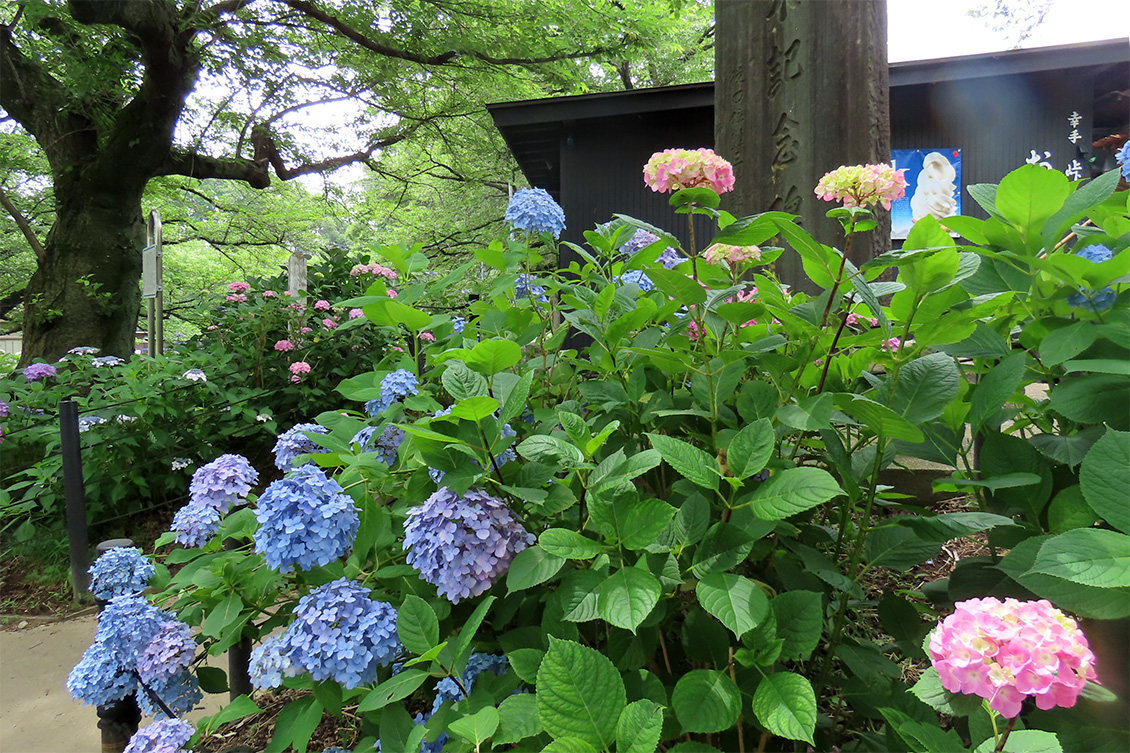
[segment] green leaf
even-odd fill
[[[506,745],[515,743],[520,740],[542,733],[542,727],[538,717],[536,696],[528,693],[522,693],[508,696],[498,707],[498,728],[493,737],[494,745]]]
[[[814,692],[808,680],[801,676],[790,672],[780,672],[764,677],[757,687],[752,702],[752,709],[757,718],[771,733],[784,738],[812,743],[816,719],[816,704]]]
[[[808,467],[786,469],[773,475],[753,492],[752,509],[756,516],[764,520],[781,520],[814,507],[844,493],[833,477],[825,470]]]
[[[914,695],[937,711],[952,716],[968,716],[978,712],[982,707],[982,700],[976,696],[950,693],[942,685],[937,670],[933,667],[928,667],[910,690]]]
[[[1088,375],[1063,380],[1052,389],[1050,407],[1070,420],[1087,424],[1107,423],[1114,428],[1125,428],[1130,422],[1130,380],[1121,377],[1105,375]]]
[[[512,561],[507,576],[508,593],[523,590],[542,583],[557,574],[565,562],[563,558],[551,554],[539,546],[532,546],[518,553]]]
[[[407,595],[397,614],[397,633],[404,647],[415,654],[423,654],[435,646],[439,638],[438,619],[433,609],[422,599],[413,595]]]
[[[253,714],[261,713],[262,709],[246,695],[240,695],[225,706],[218,713],[206,718],[207,724],[202,719],[200,727],[212,730],[216,729],[224,724],[244,718]]]
[[[198,680],[202,691],[206,693],[215,694],[223,693],[229,691],[226,672],[220,668],[201,665],[196,670]]]
[[[1130,533],[1130,478],[1130,432],[1108,430],[1091,448],[1082,462],[1080,470],[1080,486],[1088,506],[1112,526],[1125,533]]]
[[[417,690],[429,676],[429,673],[418,669],[406,669],[379,684],[365,696],[359,705],[358,712],[363,713],[383,708],[389,704],[407,697]]]
[[[479,396],[466,398],[455,405],[448,415],[457,418],[462,418],[476,422],[493,415],[498,409],[498,403],[494,398],[487,396]]]
[[[310,739],[321,720],[324,708],[312,697],[306,697],[288,704],[277,717],[271,743],[266,749],[266,753],[279,753],[292,747],[301,753],[305,751]]]
[[[824,623],[822,597],[820,593],[802,590],[793,590],[779,594],[770,603],[776,618],[777,636],[783,640],[780,657],[784,660],[806,660],[810,658],[817,645],[822,634]]]
[[[486,379],[481,375],[471,370],[461,360],[453,360],[448,363],[441,377],[441,382],[449,394],[457,401],[461,401],[473,397],[487,396],[490,392]]]
[[[1074,222],[1082,218],[1088,210],[1104,202],[1116,189],[1119,183],[1118,171],[1111,170],[1077,188],[1066,200],[1062,208],[1048,220],[1044,227],[1043,244],[1046,249],[1053,248]]]
[[[521,648],[509,651],[506,655],[511,667],[519,678],[532,685],[536,683],[536,676],[545,652],[535,648]]]
[[[544,729],[554,738],[575,737],[601,750],[606,750],[615,742],[618,719],[626,705],[626,693],[622,678],[610,660],[600,652],[571,641],[562,640],[549,636],[550,646],[538,670],[536,699],[539,718]]]
[[[704,451],[686,442],[664,435],[649,433],[647,435],[655,448],[669,465],[686,478],[697,485],[708,489],[717,490],[721,473],[716,459]]]
[[[889,401],[890,408],[914,424],[920,424],[940,416],[945,407],[959,394],[960,375],[952,357],[944,353],[935,353],[912,360],[901,368],[894,394]]]
[[[499,710],[492,706],[485,706],[475,713],[455,720],[448,724],[448,728],[451,732],[471,742],[478,749],[482,742],[493,736],[500,723]]]
[[[1062,490],[1055,495],[1048,509],[1048,526],[1051,533],[1060,533],[1077,528],[1087,528],[1093,525],[1098,519],[1097,514],[1087,505],[1079,484],[1075,484]]]
[[[836,406],[850,417],[863,423],[876,434],[881,433],[888,438],[916,443],[923,443],[926,439],[920,429],[912,423],[886,406],[862,396],[849,393],[839,393],[834,396]]]
[[[1084,617],[1099,619],[1120,619],[1130,615],[1130,589],[1120,588],[1111,589],[1093,587],[1042,573],[1030,571],[1044,542],[1048,540],[1048,536],[1037,536],[1025,540],[1016,545],[996,567],[1031,592],[1050,601],[1058,607]]]
[[[769,603],[763,591],[752,581],[742,576],[729,573],[713,572],[704,576],[696,587],[696,594],[700,603],[705,610],[719,620],[739,639],[763,621],[768,611]]]
[[[329,680],[320,682],[314,685],[314,696],[321,705],[334,716],[341,716],[343,701],[343,686],[334,680]]]
[[[447,666],[456,666],[465,664],[466,659],[464,655],[469,656],[471,644],[475,634],[496,598],[495,596],[489,596],[478,604],[471,616],[465,622],[457,638],[449,642],[450,650]],[[458,672],[462,672],[462,666],[458,667]]]
[[[432,320],[431,315],[407,305],[394,300],[383,300],[362,307],[365,316],[372,322],[397,329],[402,323],[408,330],[418,331],[423,330],[431,324]]]
[[[823,393],[801,400],[798,404],[781,406],[776,415],[780,422],[799,430],[817,430],[829,427],[833,406],[833,396],[829,393]]]
[[[744,479],[762,470],[772,455],[775,444],[775,436],[771,422],[767,419],[763,418],[747,424],[731,440],[727,453],[727,463],[734,476],[739,479]]]
[[[1066,372],[1080,372],[1113,374],[1125,376],[1130,376],[1130,361],[1119,359],[1084,359],[1082,360],[1071,360],[1063,363],[1062,366]]]
[[[955,729],[944,731],[939,728],[936,721],[920,722],[899,710],[887,707],[878,709],[894,730],[912,750],[930,753],[950,753],[964,749],[963,742]]]
[[[700,284],[693,279],[677,271],[657,268],[652,268],[647,271],[648,276],[663,293],[685,305],[697,305],[706,301],[707,294]]]
[[[563,619],[574,622],[581,622],[598,619],[599,615],[597,609],[597,591],[606,578],[602,573],[590,570],[571,571],[563,580],[556,592],[561,602],[563,614]]]
[[[514,341],[498,338],[478,342],[463,360],[472,370],[488,376],[496,374],[520,362],[522,357],[521,347]]]
[[[567,559],[591,559],[597,556],[602,548],[600,543],[571,530],[556,528],[551,528],[543,532],[539,537],[538,542],[539,546],[548,553],[554,556]]]
[[[652,498],[641,500],[634,498],[624,501],[617,500],[613,506],[613,524],[620,544],[631,551],[643,549],[655,543],[657,537],[677,512],[674,508],[661,500]]]
[[[630,703],[621,714],[617,727],[617,738],[616,747],[617,753],[655,753],[662,728],[663,716],[659,705],[648,699],[642,699]]]
[[[1039,353],[1040,359],[1044,364],[1049,366],[1061,363],[1083,352],[1093,344],[1096,338],[1095,326],[1090,322],[1077,322],[1051,331],[1044,336],[1039,345]]]
[[[1046,169],[1037,165],[1024,165],[1004,176],[997,189],[995,201],[997,212],[1018,229],[1034,234],[1041,231],[1045,222],[1059,210],[1072,192],[1070,181],[1059,171]]]
[[[532,435],[517,445],[516,450],[523,457],[530,461],[557,465],[568,468],[576,467],[584,463],[584,457],[580,449],[569,442],[551,435]]]
[[[705,577],[708,573],[728,570],[746,557],[752,548],[755,539],[736,525],[720,522],[710,528],[694,553],[692,572],[699,578]]]
[[[505,397],[498,419],[499,424],[504,424],[523,413],[526,409],[534,374],[533,369],[524,374]]]
[[[551,742],[542,749],[542,753],[597,753],[597,749],[584,740],[573,737],[559,737]]]
[[[244,606],[242,599],[238,595],[233,593],[217,605],[208,615],[203,622],[201,630],[204,635],[212,637],[218,637],[230,626],[235,624]]]
[[[1064,753],[1055,733],[1040,730],[1014,730],[1010,734],[1001,753]],[[974,753],[992,753],[997,750],[997,743],[994,737],[990,737],[975,748]]]
[[[601,584],[597,592],[597,609],[600,617],[610,623],[634,633],[639,624],[648,616],[657,603],[662,590],[658,579],[648,571],[632,567],[626,567],[619,570]]]
[[[973,392],[968,420],[974,432],[978,431],[986,420],[997,414],[1019,388],[1026,368],[1027,358],[1026,352],[1020,351],[1003,360],[982,376]]]
[[[742,701],[740,691],[728,675],[721,671],[701,669],[688,672],[679,679],[672,693],[672,707],[684,731],[694,733],[713,733],[728,729],[735,724],[741,712]]]
[[[1077,528],[1049,538],[1041,547],[1031,571],[1057,577],[1077,583],[1102,588],[1130,587],[1130,536],[1108,530],[1088,528]]]
[[[1088,428],[1074,434],[1035,434],[1029,438],[1029,442],[1044,456],[1073,468],[1081,463],[1093,446],[1106,430],[1104,426]]]

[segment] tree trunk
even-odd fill
[[[821,176],[838,166],[889,161],[890,145],[889,92],[886,0],[716,0],[717,24],[715,106],[716,151],[733,163],[738,182],[734,191],[723,196],[723,207],[738,217],[776,209],[800,215],[800,223],[821,243],[843,248],[843,235],[839,223],[824,216],[833,205],[816,198],[813,191]],[[879,228],[854,240],[851,255],[857,264],[890,248],[890,213],[878,209]],[[775,265],[782,281],[814,293],[796,254],[785,254]]]
[[[101,355],[132,356],[140,301],[141,250],[146,237],[141,204],[142,188],[129,189],[119,185],[77,185],[56,189],[57,215],[44,247],[44,254],[28,286],[26,296],[22,366],[34,356],[53,362],[77,344],[101,348]]]

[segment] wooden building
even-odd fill
[[[960,150],[961,213],[985,216],[964,189],[971,184],[999,181],[1009,171],[1032,160],[1085,178],[1114,166],[1111,151],[1091,151],[1093,140],[1130,129],[1130,39],[1117,40],[891,64],[890,71],[892,150]],[[563,205],[568,225],[562,239],[583,243],[583,232],[621,212],[663,227],[685,239],[685,221],[675,218],[665,195],[653,194],[642,182],[642,167],[653,152],[672,147],[711,147],[714,140],[713,83],[705,83],[495,104],[487,107],[530,184],[547,190]],[[737,175],[737,180],[756,180],[756,176]]]

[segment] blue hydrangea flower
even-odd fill
[[[377,427],[367,427],[361,430],[353,437],[352,442],[358,444],[362,452],[376,452],[380,460],[390,466],[394,465],[397,461],[399,448],[405,438],[404,431],[394,425],[388,425],[378,438],[374,438]]]
[[[633,255],[649,245],[658,241],[659,237],[643,229],[638,229],[622,247],[623,252],[629,256]]]
[[[318,452],[321,448],[311,439],[302,432],[325,434],[329,432],[326,428],[314,423],[300,423],[278,436],[274,449],[276,467],[285,472],[289,472],[294,469],[293,461],[298,455]]]
[[[469,659],[461,678],[461,683],[468,693],[472,691],[476,680],[484,671],[491,671],[500,677],[510,670],[509,663],[505,656],[480,653],[473,653]],[[445,701],[457,702],[466,697],[460,687],[452,678],[446,677],[436,684],[436,693],[430,713],[416,713],[414,720],[416,724],[423,725],[437,712]],[[422,741],[421,753],[439,753],[449,738],[448,733],[443,733],[433,742]]]
[[[1120,169],[1123,179],[1130,181],[1130,141],[1127,141],[1115,155],[1116,162],[1120,165]]]
[[[188,370],[182,374],[182,378],[196,382],[207,382],[207,378],[206,374],[203,370],[196,368]]]
[[[371,417],[377,417],[394,404],[409,396],[418,394],[418,380],[415,374],[405,369],[399,369],[386,375],[382,380],[380,397],[365,404],[366,410]]]
[[[55,376],[57,372],[54,366],[49,364],[36,362],[32,363],[25,367],[22,373],[28,382],[39,381]]]
[[[120,364],[125,363],[124,359],[111,355],[108,356],[98,357],[91,359],[90,365],[96,368],[116,366]]]
[[[68,350],[66,354],[75,355],[92,355],[97,353],[101,350],[97,347],[87,346],[78,346]]]
[[[218,529],[222,515],[227,513],[236,502],[245,499],[258,477],[258,473],[243,456],[232,454],[225,454],[195,471],[189,486],[190,501],[175,514],[170,530],[179,532],[176,542],[183,546],[196,547],[203,546],[213,537]]]
[[[347,688],[353,688],[376,680],[377,667],[390,665],[402,650],[396,630],[397,610],[389,604],[373,600],[368,589],[346,578],[342,578],[312,590],[300,600],[295,612],[296,620],[287,629],[282,639],[280,650],[287,652],[290,661],[306,670],[315,681],[331,679]]]
[[[454,603],[484,593],[507,570],[514,556],[535,542],[535,537],[526,531],[512,511],[500,500],[480,490],[470,490],[462,497],[443,486],[422,504],[408,511],[403,548],[410,551],[405,561],[416,569],[424,580],[436,586],[439,593]]]
[[[657,259],[657,263],[662,265],[668,269],[672,269],[688,260],[679,254],[674,248],[668,246],[660,255]]]
[[[359,528],[359,513],[351,498],[344,493],[342,487],[314,465],[306,464],[283,479],[273,482],[259,498],[256,516],[260,526],[254,535],[256,552],[264,554],[269,567],[287,574],[295,567],[306,571],[317,565],[326,565],[340,558],[351,548]]]
[[[197,647],[188,625],[178,620],[170,620],[161,624],[137,659],[137,670],[141,680],[147,684],[164,683],[180,672],[187,669],[194,660]]]
[[[184,753],[184,748],[195,732],[194,728],[188,723],[178,719],[166,719],[156,721],[134,733],[124,753]]]
[[[105,705],[124,698],[136,688],[136,681],[122,665],[113,651],[103,642],[97,640],[87,648],[79,662],[71,671],[66,682],[66,687],[73,697],[88,705],[96,706]]]
[[[454,333],[462,333],[465,329],[467,323],[467,319],[457,315],[452,317],[452,322]]]
[[[1094,312],[1105,310],[1112,306],[1116,298],[1116,292],[1111,287],[1105,287],[1100,290],[1082,288],[1077,292],[1070,295],[1066,300],[1069,305],[1082,308]],[[1093,244],[1076,251],[1074,254],[1097,264],[1110,260],[1113,256],[1112,250],[1103,244]]]
[[[204,698],[196,677],[187,670],[182,670],[161,681],[146,684],[149,692],[142,688],[136,693],[140,710],[147,716],[154,716],[159,719],[168,717],[163,708],[152,699],[148,692],[155,694],[173,714],[187,714]]]
[[[365,452],[373,451],[373,446],[372,437],[378,427],[368,426],[357,432],[352,439],[350,443],[359,445],[360,451]]]
[[[0,418],[7,417],[10,415],[10,407],[8,403],[0,399]]]
[[[636,284],[642,292],[649,292],[654,288],[654,284],[650,278],[641,270],[631,270],[614,278],[614,282],[621,285],[632,284]]]
[[[95,426],[106,423],[108,421],[104,417],[93,415],[85,415],[78,418],[78,429],[80,433],[84,432]]]
[[[290,646],[284,641],[285,633],[268,637],[262,644],[252,650],[249,662],[249,674],[252,685],[258,689],[266,689],[278,687],[282,684],[284,677],[297,676],[302,669],[290,658]]]
[[[155,573],[155,567],[143,555],[140,549],[133,547],[113,547],[98,557],[90,568],[91,584],[90,589],[96,598],[106,601],[119,596],[143,592]]]
[[[546,289],[544,286],[534,285],[532,283],[533,278],[525,274],[519,274],[515,283],[515,299],[532,298],[540,302],[547,302]]]
[[[564,212],[548,192],[540,188],[518,190],[509,201],[504,218],[513,228],[534,234],[549,233],[556,239],[566,227]]]

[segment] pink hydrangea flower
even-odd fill
[[[645,183],[655,192],[668,193],[687,188],[702,187],[710,188],[719,194],[733,190],[734,178],[731,163],[717,155],[710,149],[701,148],[696,150],[680,149],[669,149],[653,154],[643,169]]]
[[[881,204],[888,211],[891,207],[891,202],[904,197],[907,184],[904,174],[905,170],[896,170],[887,163],[847,166],[842,166],[824,175],[814,191],[817,197],[829,201],[840,201],[846,206],[866,206]]]
[[[316,310],[330,310],[331,306],[329,302],[325,299],[316,301],[313,307]]]
[[[322,319],[322,324],[325,329],[330,330],[336,328],[337,324],[335,320],[330,318]]]
[[[398,273],[390,268],[376,263],[366,264],[368,265],[359,264],[354,266],[350,271],[351,276],[358,276],[362,274],[371,274],[383,277],[387,279],[398,279]]]
[[[419,335],[419,339],[423,341],[431,342],[435,340],[434,334],[427,332],[421,332]]]
[[[219,329],[218,325],[213,324],[206,327],[207,331],[214,331]]]
[[[277,351],[283,352],[293,350],[295,346],[289,339],[283,339],[276,342],[274,349]]]
[[[293,376],[289,380],[293,383],[297,383],[301,382],[301,377],[298,375],[291,375]]]
[[[899,337],[893,337],[883,341],[880,346],[881,349],[888,352],[893,352],[898,350],[901,344]]]
[[[704,259],[709,263],[717,263],[723,261],[733,264],[760,259],[761,251],[758,246],[739,246],[724,244],[714,244],[707,248],[704,254]]]
[[[283,295],[288,297],[292,297],[293,295],[294,294],[290,291],[284,291]]]
[[[977,695],[988,701],[991,708],[1009,719],[1017,716],[1026,697],[1034,695],[1037,707],[1047,710],[1057,706],[1072,708],[1088,680],[1096,680],[1095,658],[1076,622],[1044,600],[1023,602],[1013,599],[982,598],[957,603],[955,612],[940,623],[929,636],[928,653],[944,687],[951,692]]]
[[[392,298],[396,298],[398,296],[398,292],[391,288],[387,290],[387,295]]]
[[[363,317],[364,313],[362,309],[358,308],[355,308],[350,310],[348,315],[350,319],[354,319]]]
[[[304,304],[300,302],[295,303],[291,304],[287,307],[299,313],[303,313],[306,308]]]
[[[699,327],[698,322],[691,320],[688,324],[687,332],[689,337],[692,342],[697,342],[702,337],[703,329]]]
[[[403,348],[399,346],[391,346],[391,350],[403,353],[405,352],[404,348]]]
[[[311,367],[306,361],[298,361],[290,364],[289,369],[291,373],[295,375],[307,373],[311,372]]]
[[[248,299],[246,295],[242,293],[236,294],[230,294],[226,296],[226,300],[230,302],[246,302]]]
[[[312,328],[308,327],[303,327],[300,329],[300,333],[305,334],[309,333],[313,331]]]
[[[277,293],[272,290],[266,290],[261,293],[264,298],[271,298],[276,297]]]
[[[241,293],[247,291],[252,287],[248,283],[244,282],[233,282],[229,284],[229,290],[235,293]]]

